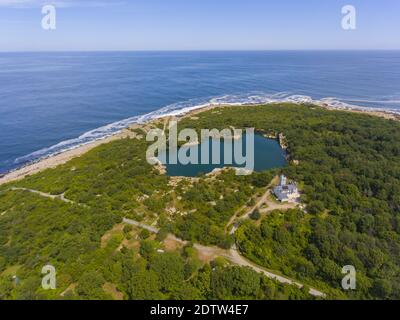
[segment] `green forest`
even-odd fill
[[[328,110],[314,106],[286,104],[221,108],[198,114],[196,120],[185,118],[178,123],[180,128],[254,128],[261,133],[285,133],[291,162],[285,167],[245,176],[237,176],[230,169],[214,177],[202,176],[192,179],[175,180],[159,172],[147,163],[145,155],[148,144],[144,139],[126,138],[99,146],[84,155],[54,169],[49,169],[19,181],[0,186],[0,299],[314,299],[305,288],[281,284],[247,268],[236,266],[223,258],[201,259],[192,243],[228,249],[235,243],[243,255],[259,265],[319,289],[333,299],[400,299],[400,123],[364,114]],[[254,204],[254,200],[270,183],[273,177],[282,172],[300,185],[305,210],[274,211],[267,215],[257,213],[252,219],[243,221],[233,236],[225,228],[231,218],[241,207]],[[41,289],[41,268],[48,263],[57,269],[57,290]],[[342,268],[352,264],[357,270],[357,290],[346,291],[341,288]],[[158,227],[157,235],[121,223],[124,217]],[[167,236],[169,232],[186,241],[185,245],[170,248]],[[46,194],[32,193],[32,189]]]

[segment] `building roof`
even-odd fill
[[[279,200],[288,200],[290,196],[291,197],[296,196],[299,194],[297,186],[294,184],[288,184],[284,185],[280,185],[276,186],[273,190],[274,194],[276,195]]]

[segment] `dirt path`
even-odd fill
[[[266,202],[268,206],[268,207],[264,209],[260,209],[261,214],[262,213],[267,213],[276,210],[287,210],[296,208],[299,205],[295,203],[276,203],[272,201],[268,201]]]
[[[252,212],[256,209],[260,207],[263,203],[267,201],[267,199],[270,194],[270,190],[268,189],[257,201],[255,205],[248,209],[246,212],[240,219],[244,218],[249,217]],[[235,221],[238,217],[238,214],[244,209],[248,207],[245,205],[236,211],[236,212],[230,219],[226,226],[225,231],[229,230],[229,228]]]
[[[282,210],[284,211],[295,208],[299,205],[295,203],[277,203],[269,199],[270,194],[271,196],[271,191],[272,190],[268,189],[253,207],[248,209],[245,214],[238,218],[237,215],[243,208],[240,209],[230,220],[230,221],[225,229],[229,229],[229,226],[233,224],[233,226],[229,233],[232,235],[235,233],[239,225],[239,222],[250,218],[250,216],[255,209],[259,209],[264,202],[268,207],[264,209],[260,209],[260,213],[266,214],[275,210]]]
[[[242,256],[234,243],[230,250],[225,250],[218,247],[200,245],[195,243],[194,248],[198,250],[200,254],[204,256],[215,257],[220,256],[224,257],[233,263],[240,266],[253,268],[253,270],[279,282],[296,286],[301,289],[304,285],[299,282],[265,269]],[[276,210],[286,210],[295,208],[298,204],[294,203],[277,203],[269,199],[271,192],[269,188],[258,200],[256,204],[247,210],[243,216],[237,218],[238,213],[245,207],[240,208],[227,224],[227,228],[234,223],[233,227],[230,234],[234,234],[238,228],[239,222],[250,217],[251,213],[257,208],[260,208],[263,203],[266,203],[268,207],[260,211],[264,214]],[[124,219],[123,222],[143,228],[153,233],[158,233],[158,229],[136,221],[128,219]],[[326,297],[324,293],[313,288],[309,288],[309,293],[314,296],[319,297]],[[188,242],[183,240],[171,234],[168,236],[173,240],[184,245]]]
[[[47,193],[31,189],[25,188],[21,188],[13,187],[9,189],[13,191],[27,191],[32,193],[37,194],[43,197],[49,198],[54,200],[55,199],[61,200],[61,201],[74,204],[75,202],[71,200],[65,198],[64,194],[58,195],[54,195]]]
[[[255,205],[248,209],[244,215],[239,218],[241,219],[245,219],[249,217],[252,212],[256,209],[261,207],[263,203],[266,203],[268,206],[267,210],[269,207],[274,207],[279,205],[281,205],[268,200],[269,195],[270,197],[272,186],[276,184],[280,177],[276,176],[275,176],[270,183],[266,188],[266,190],[262,196],[258,199]],[[247,208],[247,205],[244,205],[235,212],[235,213],[230,219],[227,224],[224,231],[228,231],[230,226],[233,224],[238,217],[239,213],[243,210]],[[272,210],[268,210],[269,211],[276,210],[274,209],[270,209]],[[231,234],[235,233],[231,231],[230,234]],[[268,211],[263,211],[266,212]]]
[[[241,256],[235,245],[229,250],[225,250],[217,247],[205,246],[198,244],[194,244],[194,248],[204,255],[213,256],[221,256],[226,258],[231,261],[231,262],[240,266],[249,267],[259,273],[262,273],[269,278],[274,279],[282,283],[290,284],[302,288],[303,284],[300,283],[285,277],[266,270],[254,263]],[[65,198],[63,194],[59,195],[55,195],[31,189],[14,187],[9,190],[18,191],[27,191],[47,198],[60,200],[68,203],[77,204],[73,201]],[[148,230],[149,232],[157,234],[159,229],[137,221],[125,218],[123,218],[123,223],[131,225]],[[259,199],[255,207],[248,211],[245,216],[241,217],[241,219],[248,218],[252,211],[266,201],[270,193],[269,190]],[[278,208],[280,209],[295,206],[288,204],[282,205],[274,203],[275,206],[268,206],[269,212]],[[309,294],[318,297],[324,297],[325,294],[315,289],[310,288]],[[188,242],[178,238],[174,235],[170,234],[169,237],[177,242],[184,244]],[[233,233],[237,228],[235,224]]]
[[[252,262],[241,256],[239,252],[236,248],[232,248],[229,252],[229,254],[226,258],[230,259],[230,261],[240,266],[249,267],[259,273],[262,273],[269,278],[273,279],[281,283],[283,283],[297,286],[299,288],[303,288],[304,285],[296,281],[269,271]],[[326,295],[320,291],[313,288],[309,288],[309,294],[318,297],[325,297]]]
[[[15,191],[25,191],[39,195],[43,197],[49,198],[55,200],[60,200],[67,203],[72,204],[76,204],[80,206],[86,207],[88,206],[84,204],[80,204],[66,198],[65,197],[64,193],[59,195],[54,195],[36,190],[27,188],[26,188],[13,187],[8,190]]]
[[[139,222],[130,219],[124,218],[123,219],[123,223],[125,223],[134,226],[144,229],[145,229],[152,233],[156,233],[156,235],[159,231],[160,230],[156,228]]]

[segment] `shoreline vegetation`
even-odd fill
[[[69,150],[59,152],[59,153],[35,160],[15,169],[0,175],[0,186],[7,183],[18,181],[26,177],[43,171],[49,169],[57,167],[75,158],[83,155],[89,151],[101,145],[109,143],[113,141],[135,136],[134,130],[144,128],[156,124],[163,120],[165,121],[171,118],[171,115],[166,115],[159,118],[151,120],[143,124],[133,124],[112,135],[102,139],[96,140]],[[324,103],[311,105],[333,111],[341,111],[362,114],[366,114],[371,116],[383,118],[389,120],[400,121],[400,115],[386,110],[379,111],[361,108],[359,109],[347,107],[337,107]],[[208,111],[215,109],[223,108],[246,107],[247,105],[230,105],[210,104],[182,114],[176,117],[178,122],[186,118],[196,121],[196,115]],[[248,105],[254,107],[265,105],[266,104],[254,104]],[[278,102],[267,105],[279,105],[282,104]],[[159,168],[160,172],[164,172],[164,168]],[[294,103],[301,105],[309,105],[309,104]],[[278,136],[280,144],[281,144],[280,136]]]

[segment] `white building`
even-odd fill
[[[273,189],[274,194],[275,194],[279,201],[284,202],[296,202],[300,196],[300,194],[297,187],[294,183],[287,183],[287,179],[285,175],[281,175],[280,180],[280,184]]]

